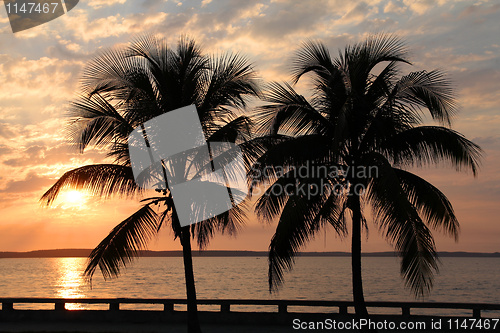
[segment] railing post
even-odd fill
[[[55,305],[55,310],[58,311],[64,311],[65,309],[65,302],[56,302]]]
[[[287,304],[285,303],[280,303],[278,306],[278,312],[281,314],[286,314],[287,312]]]
[[[479,319],[480,317],[481,319],[481,309],[479,308],[474,308],[473,311],[473,318]]]
[[[110,303],[109,306],[109,310],[112,311],[119,311],[119,307],[120,303],[116,302],[116,303],[114,302],[112,303]]]
[[[164,303],[164,311],[166,312],[173,313],[174,311],[174,304],[172,303]]]
[[[340,305],[339,308],[339,314],[343,315],[347,315],[348,313],[348,307],[344,305]]]
[[[410,307],[408,306],[402,306],[402,315],[405,317],[409,317],[410,315]]]
[[[12,311],[14,310],[13,305],[13,303],[11,302],[3,302],[2,305],[2,311]]]
[[[221,312],[225,313],[229,313],[230,311],[230,303],[221,302],[220,309]]]

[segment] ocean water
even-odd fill
[[[182,258],[139,258],[126,268],[118,278],[105,282],[97,269],[91,288],[82,277],[86,258],[0,259],[0,297],[106,298],[185,298],[184,276]],[[293,270],[285,275],[286,281],[277,293],[269,294],[267,283],[267,259],[263,257],[195,257],[194,265],[198,298],[264,299],[352,300],[350,265],[350,257],[298,257]],[[430,295],[423,299],[416,299],[409,289],[405,288],[399,272],[398,258],[370,257],[363,259],[363,272],[365,297],[366,301],[411,301],[444,302],[500,303],[500,258],[442,258],[439,274],[435,278],[434,287]],[[67,309],[106,309],[107,305],[92,305],[66,304]],[[18,309],[32,309],[53,308],[52,304],[15,304]],[[161,305],[121,305],[122,309],[131,308],[161,310]],[[233,310],[252,311],[274,311],[263,306],[237,308]],[[451,310],[431,311],[435,314],[467,314],[471,311]],[[399,309],[371,309],[376,313],[397,313]],[[429,310],[414,309],[412,313],[425,313]],[[293,308],[298,311],[310,311],[310,309]]]

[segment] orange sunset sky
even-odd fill
[[[78,79],[84,65],[100,49],[127,42],[139,34],[146,32],[159,33],[174,43],[182,33],[194,38],[209,52],[231,51],[243,53],[253,62],[263,80],[288,80],[287,61],[303,40],[321,39],[335,55],[338,49],[361,40],[370,33],[383,32],[394,33],[404,38],[410,48],[413,66],[404,67],[404,71],[439,68],[448,72],[454,80],[461,108],[453,124],[454,128],[483,147],[485,155],[478,177],[441,166],[416,171],[444,192],[454,205],[461,227],[459,243],[435,233],[438,251],[470,251],[493,252],[500,251],[500,67],[500,5],[497,1],[405,0],[371,0],[361,1],[327,0],[302,1],[284,0],[259,1],[219,0],[188,1],[164,0],[82,0],[69,14],[48,23],[16,34],[12,33],[4,6],[0,9],[0,251],[23,251],[60,248],[93,248],[118,223],[139,207],[138,201],[117,198],[105,201],[77,192],[64,192],[52,208],[42,208],[37,201],[40,197],[65,171],[78,166],[104,161],[104,152],[90,149],[83,155],[69,147],[64,135],[65,115],[68,103],[78,91]],[[274,225],[261,224],[251,214],[248,221],[237,237],[217,236],[208,249],[249,250],[267,250]],[[350,240],[340,240],[330,231],[320,233],[304,250],[317,251],[349,251]],[[387,251],[392,249],[379,235],[374,225],[370,223],[368,239],[363,242],[364,251]],[[180,244],[165,230],[149,247],[155,250],[180,249]],[[298,90],[306,93],[307,85],[300,85]]]

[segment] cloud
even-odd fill
[[[15,135],[13,131],[10,129],[10,125],[5,123],[0,123],[0,137],[8,139],[13,137]]]
[[[83,63],[76,61],[62,60],[55,58],[44,57],[32,60],[25,57],[19,58],[9,56],[4,58],[0,66],[0,86],[2,86],[2,90],[0,90],[0,100],[2,100],[4,105],[6,101],[20,100],[25,102],[34,101],[31,99],[36,99],[40,100],[47,97],[54,101],[65,99],[69,95],[73,92],[76,82],[76,75],[80,70]]]
[[[77,11],[76,16],[63,20],[66,27],[73,35],[75,40],[82,40],[86,42],[112,37],[118,37],[124,35],[128,36],[145,32],[156,27],[165,21],[169,14],[162,12],[158,12],[149,14],[145,13],[135,13],[124,16],[120,14],[94,19],[90,18],[87,12],[83,11]]]
[[[68,146],[64,144],[56,147],[51,147],[38,145],[36,143],[24,149],[17,149],[16,152],[17,157],[4,160],[3,164],[13,167],[25,167],[35,165],[48,164],[60,162],[66,162],[69,160],[69,156],[75,155],[77,154],[70,154],[69,151]]]
[[[49,166],[59,164],[70,164],[74,160],[80,160],[93,161],[93,163],[102,161],[105,157],[105,153],[99,150],[89,149],[83,154],[79,153],[76,148],[65,143],[59,143],[56,141],[50,142],[53,140],[46,140],[42,141],[29,143],[26,148],[20,148],[10,147],[11,157],[6,159],[2,163],[5,165],[12,167]]]
[[[402,14],[406,12],[407,8],[399,1],[389,1],[385,6],[383,10],[384,13],[391,13]]]
[[[14,150],[13,149],[5,145],[1,144],[0,145],[0,156],[9,154],[10,153]],[[3,177],[0,177],[0,181],[2,178]]]
[[[94,9],[99,9],[103,7],[111,6],[117,4],[123,4],[128,0],[91,0],[87,2],[87,5],[93,8]]]
[[[497,86],[492,82],[500,82],[500,69],[488,68],[477,70],[466,70],[456,75],[457,81],[460,82],[461,93],[461,98],[464,108],[467,108],[471,114],[476,114],[481,113],[481,110],[493,112],[498,116],[498,108],[500,104],[500,92]]]
[[[211,0],[202,0],[202,5],[200,6],[205,7],[213,1]]]
[[[493,148],[497,148],[497,150],[500,150],[500,137],[498,136],[489,136],[483,137],[485,136],[479,136],[481,137],[476,137],[471,140],[481,146],[487,146]]]
[[[430,9],[438,5],[440,1],[432,0],[403,0],[404,4],[411,10],[417,14],[419,15],[423,15],[425,13]]]
[[[343,24],[354,23],[358,23],[364,20],[369,16],[378,12],[378,8],[369,6],[368,4],[364,2],[360,2],[353,8],[341,18]]]
[[[142,7],[146,8],[150,10],[157,8],[158,8],[159,5],[165,2],[165,0],[144,0],[142,4]]]
[[[5,188],[0,189],[0,193],[21,193],[38,191],[44,187],[46,187],[53,183],[53,180],[49,179],[45,177],[41,177],[33,173],[29,173],[23,180],[16,180],[18,181],[11,180],[7,182]]]
[[[325,1],[317,1],[313,2],[297,2],[292,6],[277,6],[264,16],[256,17],[248,26],[253,37],[269,41],[274,40],[281,40],[286,43],[290,41],[284,38],[288,36],[300,35],[308,31],[309,35],[313,35],[317,28],[316,28],[328,14],[329,10]]]
[[[486,15],[491,15],[497,13],[500,9],[500,4],[496,4],[492,5],[481,3],[477,3],[479,4],[474,4],[467,7],[459,14],[458,19],[463,19],[467,18],[469,19],[471,18],[477,20],[484,20]]]

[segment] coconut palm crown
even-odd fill
[[[257,200],[255,211],[264,220],[278,222],[269,247],[269,290],[275,290],[284,279],[284,271],[291,269],[296,255],[302,246],[327,225],[331,225],[339,236],[346,236],[349,232],[346,217],[351,216],[353,291],[356,313],[366,316],[361,275],[361,241],[363,229],[368,228],[365,209],[370,207],[375,226],[395,248],[401,259],[401,273],[407,285],[417,295],[424,295],[430,291],[438,263],[436,248],[431,230],[439,230],[457,239],[459,232],[459,223],[450,202],[444,194],[434,186],[408,169],[443,162],[459,170],[469,170],[475,175],[478,169],[481,151],[478,146],[450,128],[457,106],[451,83],[444,73],[438,70],[412,72],[402,76],[401,67],[410,65],[405,44],[395,36],[377,35],[346,48],[333,58],[323,43],[311,41],[304,43],[295,55],[291,64],[294,85],[305,76],[310,76],[312,86],[308,100],[287,83],[271,83],[263,97],[266,104],[257,110],[254,118],[261,132],[280,141],[258,159],[248,177],[253,192],[269,186]],[[427,114],[436,125],[423,123]]]
[[[104,51],[87,65],[83,73],[80,96],[71,104],[69,131],[70,137],[82,153],[89,146],[106,151],[112,163],[83,166],[67,172],[42,196],[41,201],[48,205],[52,204],[62,190],[70,188],[86,191],[94,195],[106,198],[115,195],[138,198],[150,193],[138,186],[134,179],[128,149],[127,140],[130,133],[144,122],[175,109],[195,104],[207,142],[221,142],[245,143],[250,136],[250,120],[237,111],[244,109],[248,98],[258,94],[256,74],[248,60],[238,54],[206,55],[193,40],[181,37],[175,49],[169,46],[165,40],[152,36],[145,36],[126,46]],[[196,311],[196,296],[191,255],[191,237],[195,238],[200,248],[206,247],[211,237],[218,231],[233,234],[244,221],[244,211],[238,207],[205,221],[181,228],[168,186],[164,184],[154,196],[142,200],[144,204],[139,210],[117,225],[109,234],[91,253],[85,273],[90,279],[98,266],[105,278],[117,276],[122,268],[147,247],[148,242],[162,227],[171,226],[175,238],[179,238],[183,248],[188,304],[188,332],[200,332]],[[187,169],[191,160],[183,160]]]

